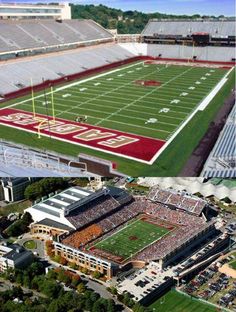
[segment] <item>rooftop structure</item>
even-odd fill
[[[37,178],[18,177],[16,178],[2,178],[0,181],[0,188],[2,188],[3,194],[3,199],[8,202],[12,202],[22,200],[24,197],[24,192],[27,186],[35,180]]]
[[[8,269],[23,268],[27,267],[32,261],[33,260],[33,256],[32,252],[27,250],[21,246],[16,244],[9,245],[4,243],[3,245],[0,245],[0,272],[2,272]]]
[[[34,222],[41,222],[46,219],[47,220],[60,223],[72,229],[78,229],[90,223],[120,206],[120,203],[109,194],[109,188],[103,188],[95,192],[78,187],[72,187],[48,198],[44,198],[35,202],[34,205],[26,210],[32,215]],[[126,200],[130,200],[128,196]]]

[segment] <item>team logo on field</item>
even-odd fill
[[[48,117],[38,114],[34,117],[32,113],[16,109],[7,108],[0,110],[0,124],[25,131],[44,136],[49,136],[54,139],[80,146],[84,146],[91,149],[104,152],[150,164],[155,155],[165,143],[165,141],[155,139],[127,133],[111,129],[104,128],[87,124],[85,122],[64,120],[65,119]]]

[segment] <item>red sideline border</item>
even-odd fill
[[[26,111],[13,108],[4,108],[0,110],[0,124],[6,126],[32,133],[37,135],[39,127],[40,131],[40,135],[53,138],[54,139],[79,146],[83,146],[91,149],[138,161],[147,164],[152,164],[152,159],[166,143],[166,141],[142,136],[105,128],[63,119],[61,118],[55,118],[55,123],[53,123],[53,117],[40,114],[36,114],[36,118],[34,118],[32,113]]]
[[[167,61],[182,62],[199,63],[213,65],[213,64],[218,65],[235,66],[235,62],[221,62],[209,61],[199,60],[179,59],[155,57],[145,56],[137,56],[128,59],[116,62],[103,66],[97,67],[92,69],[86,70],[83,72],[70,75],[53,80],[47,80],[40,84],[34,86],[34,91],[40,91],[51,86],[62,84],[98,73],[124,65],[137,61],[144,60],[142,61],[149,60]],[[15,91],[4,95],[4,98],[0,102],[0,103],[30,94],[31,90],[31,86]]]

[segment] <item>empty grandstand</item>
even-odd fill
[[[81,162],[76,158],[66,156],[37,149],[29,148],[25,146],[6,141],[0,140],[0,163],[1,167],[0,170],[1,176],[18,176],[16,177],[25,176],[55,176],[72,176],[76,177],[81,176],[90,176],[95,174],[93,173],[89,173],[85,162]]]
[[[128,59],[134,57],[134,55],[118,45],[109,45],[107,46],[90,48],[86,48],[74,51],[75,50],[65,52],[57,55],[49,55],[42,57],[36,57],[30,60],[21,59],[16,62],[5,62],[0,63],[0,79],[1,83],[0,88],[0,96],[4,97],[7,94],[19,91],[30,86],[30,79],[33,78],[33,84],[37,85],[42,83],[42,76],[46,81],[50,80],[53,81],[55,80],[68,81],[68,76],[85,73],[89,70],[96,68],[105,66],[116,62],[120,62]]]
[[[219,36],[228,37],[228,43],[218,42],[216,46],[211,43],[197,45],[190,35],[190,44],[171,44],[167,41],[156,44],[135,42],[118,44],[112,34],[91,20],[20,20],[16,21],[0,21],[2,31],[0,35],[1,57],[7,61],[0,61],[0,100],[7,109],[0,112],[5,116],[12,113],[9,109],[20,109],[29,113],[47,115],[48,120],[53,116],[60,123],[70,123],[78,129],[78,121],[86,122],[85,127],[99,126],[88,130],[98,133],[106,128],[113,132],[105,135],[114,137],[105,141],[95,141],[95,137],[85,143],[82,134],[63,136],[61,132],[52,138],[58,141],[50,147],[58,152],[67,144],[71,145],[70,154],[77,157],[76,147],[80,145],[80,153],[87,154],[87,147],[92,150],[90,155],[111,161],[109,165],[98,173],[108,172],[112,175],[117,166],[123,173],[133,161],[138,161],[144,165],[155,165],[168,146],[174,149],[176,138],[180,132],[184,133],[187,125],[193,126],[193,121],[201,115],[208,116],[203,128],[212,121],[212,117],[220,106],[211,104],[228,84],[232,85],[235,60],[234,55],[232,28],[236,22],[217,21],[191,22],[191,34],[195,36],[195,25],[201,33],[211,30],[211,35],[213,39],[213,28],[218,27]],[[170,22],[160,21],[174,37],[183,32],[182,37],[187,36],[176,21]],[[142,76],[151,78],[159,86],[149,92],[148,88],[141,88],[133,84],[134,81],[143,81]],[[21,127],[22,132],[31,132],[33,138],[29,140],[29,145],[35,146],[33,134],[37,129],[45,137],[51,136],[44,127],[34,125],[32,129]],[[7,124],[4,116],[0,121],[4,133],[9,126],[18,132],[19,126]],[[158,111],[154,110],[156,93],[161,87],[161,96]],[[7,101],[28,94],[32,96],[9,105]],[[196,138],[192,134],[191,148],[199,142],[204,134],[199,134]],[[156,21],[150,21],[142,34],[143,39],[151,23],[159,25]],[[144,153],[141,140],[146,140],[145,144],[149,146]],[[189,156],[187,152],[179,161],[184,163]],[[94,168],[93,161],[91,157],[87,162]],[[21,143],[26,133],[22,134],[18,142]],[[70,84],[66,82],[86,78]],[[123,72],[117,73],[118,70],[130,74],[125,77]],[[166,163],[157,168],[167,168]],[[59,84],[66,84],[58,88],[53,87]],[[112,158],[106,158],[106,154],[112,154]],[[45,89],[45,94],[36,93]],[[47,138],[45,147],[49,150]],[[209,108],[210,114],[204,114]],[[126,91],[129,97],[124,98]],[[170,87],[174,92],[168,92]],[[131,163],[125,162],[127,158]],[[129,82],[123,83],[130,78]],[[39,120],[34,118],[35,123]],[[131,171],[126,174],[132,175]],[[62,49],[67,51],[57,51]]]
[[[174,21],[164,20],[154,20],[149,21],[141,35],[144,42],[149,43],[188,43],[192,44],[193,43],[197,45],[212,45],[216,44],[221,45],[235,45],[235,22],[233,21],[217,20],[219,21],[211,20],[178,20]]]
[[[12,58],[22,56],[31,55],[59,50],[62,49],[74,48],[82,44],[85,45],[111,41],[113,37],[110,32],[109,32],[92,20],[59,20],[61,21],[53,20],[34,20],[10,21],[0,20],[0,26],[1,30],[0,39],[0,59]]]
[[[211,177],[224,177],[235,178],[236,176],[236,116],[236,106],[234,106],[218,139],[204,166],[201,176],[208,178]]]

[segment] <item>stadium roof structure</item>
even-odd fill
[[[209,178],[212,177],[219,177],[236,178],[236,106],[235,104],[218,139],[204,166],[201,176]]]
[[[44,225],[47,226],[55,228],[60,229],[67,231],[70,231],[74,229],[66,225],[56,221],[52,220],[48,218],[46,218],[40,221],[35,223],[36,224]]]
[[[75,209],[75,204],[81,203],[80,204],[87,202],[88,197],[92,194],[93,194],[93,192],[77,187],[72,187],[43,201],[35,204],[32,208],[37,210],[46,212],[46,213],[54,215],[58,217],[67,215],[71,210]]]
[[[55,222],[63,225],[72,229],[76,229],[78,227],[73,223],[73,218],[74,214],[82,223],[81,215],[87,206],[85,205],[93,205],[94,201],[98,198],[105,199],[109,193],[109,189],[103,188],[95,192],[77,186],[75,187],[71,187],[55,195],[45,199],[43,197],[41,201],[36,201],[33,206],[24,210],[31,214],[34,222],[46,222],[50,226],[51,222]]]
[[[143,36],[153,36],[154,34],[163,35],[176,35],[185,37],[186,36],[190,36],[195,33],[203,33],[203,32],[208,34],[212,37],[219,38],[227,38],[230,36],[235,36],[235,21],[231,21],[199,20],[190,20],[186,21],[182,20],[177,21],[169,20],[164,20],[166,21],[161,20],[151,19],[146,26],[141,34]]]
[[[168,178],[168,180],[165,178],[140,178],[138,183],[144,185],[157,185],[161,188],[165,189],[171,187],[177,190],[184,190],[193,194],[199,193],[206,197],[214,196],[220,200],[228,197],[232,202],[236,202],[236,187],[229,188],[222,184],[218,185],[213,185],[210,179],[205,184],[203,178],[183,178],[177,177],[179,178]]]

